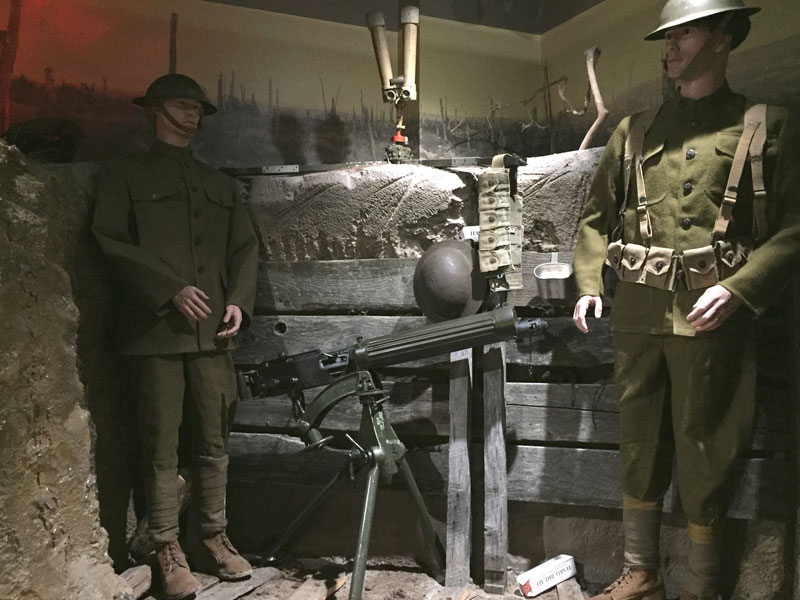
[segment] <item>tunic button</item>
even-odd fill
[[[197,270],[198,274],[202,274],[204,271],[205,270],[203,266],[201,265],[197,267]]]
[[[197,192],[198,191],[198,187],[196,185],[192,185],[191,188],[191,189],[193,192]]]
[[[697,119],[695,119],[690,122],[690,126],[693,128],[695,128],[699,127],[700,123]]]
[[[689,160],[693,159],[696,155],[695,149],[691,149],[691,148],[686,151],[686,158]]]
[[[199,209],[195,209],[193,213],[193,214],[195,218],[199,218],[201,216],[201,212]]]
[[[199,246],[201,243],[201,239],[200,237],[196,237],[194,240],[194,244],[197,246]]]
[[[683,187],[684,195],[689,195],[693,190],[693,184],[690,182],[684,182]]]
[[[681,228],[685,230],[689,230],[692,226],[693,222],[691,218],[686,217],[681,220],[680,223]]]

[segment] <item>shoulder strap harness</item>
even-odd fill
[[[735,152],[724,195],[712,232],[712,243],[723,238],[729,224],[738,195],[739,186],[745,163],[750,162],[754,195],[753,208],[753,235],[756,242],[767,234],[766,205],[766,193],[763,174],[763,151],[766,140],[766,104],[753,104],[748,102],[744,116],[744,128]],[[632,172],[635,168],[636,179],[637,211],[640,233],[645,246],[649,247],[652,236],[652,227],[649,214],[642,167],[642,153],[645,135],[658,112],[657,108],[632,115],[629,132],[626,138],[623,162],[623,186],[624,198],[619,211],[619,222],[612,235],[614,239],[622,239],[623,223]]]

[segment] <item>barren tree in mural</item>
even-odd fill
[[[19,41],[19,31],[21,16],[21,8],[22,0],[11,0],[8,25],[7,29],[0,32],[0,132],[5,131],[10,124],[10,107],[11,101],[10,94],[11,82]]]

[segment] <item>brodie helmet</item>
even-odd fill
[[[746,37],[750,28],[748,16],[761,11],[758,7],[746,7],[743,0],[667,0],[660,14],[659,26],[646,36],[644,40],[657,40],[664,39],[666,31],[674,27],[693,21],[727,13],[732,13],[731,17],[737,17],[740,24],[732,33],[731,47],[736,48]]]
[[[419,307],[428,319],[435,322],[476,314],[481,306],[487,293],[487,281],[478,268],[478,259],[477,252],[468,241],[447,240],[435,243],[427,249],[417,263],[413,280],[414,295]]]
[[[202,89],[196,81],[185,75],[174,73],[170,73],[157,78],[149,85],[144,96],[138,97],[133,100],[135,104],[145,107],[160,103],[172,98],[182,98],[194,100],[200,103],[203,108],[203,115],[210,115],[216,112],[217,108],[209,101]]]

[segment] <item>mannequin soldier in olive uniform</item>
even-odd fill
[[[235,181],[195,158],[188,145],[200,125],[201,117],[216,112],[197,83],[185,75],[169,74],[154,80],[144,96],[133,101],[145,109],[157,137],[149,151],[112,162],[98,176],[93,230],[122,290],[118,332],[120,353],[127,356],[135,380],[149,524],[158,559],[165,596],[170,600],[187,597],[201,588],[190,571],[178,540],[177,446],[185,396],[191,421],[193,488],[198,500],[202,544],[193,562],[196,568],[230,580],[249,576],[252,570],[226,537],[225,495],[228,459],[224,448],[238,393],[230,350],[236,347],[235,334],[249,323],[254,301],[257,264],[257,241],[246,209],[238,198]]]
[[[619,277],[611,314],[620,420],[625,571],[598,599],[664,600],[664,588],[659,571],[659,531],[663,497],[669,484],[674,456],[681,502],[689,523],[689,572],[683,584],[682,600],[716,599],[720,558],[716,542],[727,505],[722,490],[735,456],[748,443],[754,414],[755,360],[752,337],[754,320],[796,272],[800,259],[800,182],[797,167],[800,137],[795,121],[781,108],[768,106],[762,114],[729,88],[725,79],[729,51],[741,43],[750,29],[749,16],[760,9],[744,7],[742,0],[669,0],[662,9],[660,26],[645,39],[666,39],[666,72],[679,86],[679,95],[655,110],[625,118],[612,136],[596,172],[579,231],[574,261],[579,297],[574,312],[575,325],[586,333],[588,311],[602,315],[602,262],[615,269]]]

